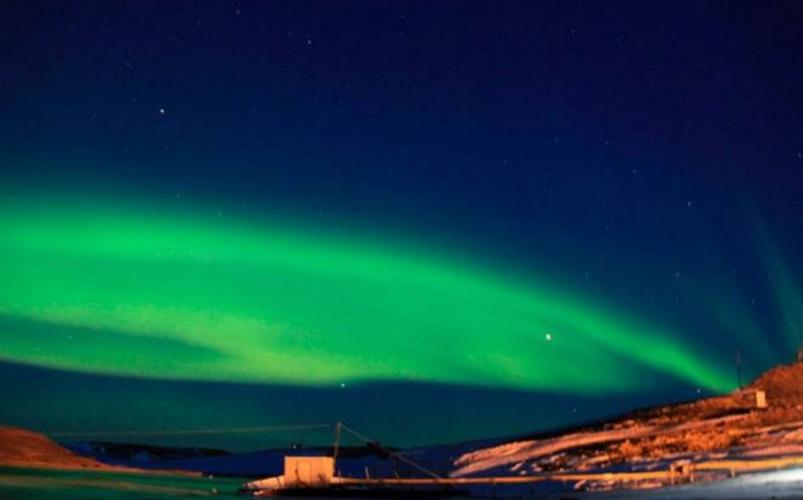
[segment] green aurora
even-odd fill
[[[758,253],[769,281],[777,312],[781,320],[780,329],[786,342],[786,352],[793,352],[800,347],[803,341],[801,327],[803,323],[803,295],[796,279],[793,269],[785,259],[779,247],[772,237],[765,223],[758,215],[753,215],[754,237]]]
[[[384,238],[345,237],[295,224],[270,224],[188,212],[124,202],[79,202],[55,198],[38,202],[5,199],[0,206],[0,359],[85,372],[157,378],[335,386],[377,380],[417,381],[577,393],[616,392],[645,388],[657,382],[652,373],[716,391],[732,389],[732,375],[667,329],[554,284],[515,277],[490,265],[418,246],[395,244]]]

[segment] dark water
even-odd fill
[[[81,471],[60,471],[6,468],[0,468],[0,499],[121,499],[144,499],[213,496],[233,498],[244,479],[144,475],[140,474]]]

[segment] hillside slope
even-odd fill
[[[575,473],[590,472],[644,472],[686,467],[709,468],[712,462],[727,460],[730,475],[754,466],[761,457],[762,463],[783,465],[791,460],[803,459],[803,362],[777,367],[762,375],[747,387],[731,394],[680,404],[648,408],[636,411],[614,420],[582,427],[568,434],[539,439],[524,439],[471,451],[460,456],[454,463],[453,477]],[[756,391],[765,391],[768,408],[757,408]],[[657,486],[662,480],[651,477],[648,482]],[[586,483],[584,487],[595,487]]]
[[[130,468],[107,465],[93,459],[79,456],[54,442],[42,434],[13,427],[0,426],[0,466],[39,468],[78,469],[88,469],[118,471],[124,471],[135,470]]]

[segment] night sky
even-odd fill
[[[774,364],[791,361],[803,339],[803,11],[800,2],[193,2],[7,1],[0,3],[0,365],[0,422],[46,431],[63,440],[84,438],[62,433],[243,427],[343,421],[386,442],[409,445],[519,433],[580,422],[645,405],[734,390],[740,358],[744,382]],[[249,448],[328,439],[328,434],[234,434],[149,437],[126,435],[127,440]]]

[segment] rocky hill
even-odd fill
[[[11,467],[77,470],[88,469],[102,471],[127,472],[146,472],[141,469],[132,467],[103,463],[93,458],[79,455],[53,441],[41,434],[27,430],[6,426],[0,426],[0,466]],[[169,470],[150,471],[156,473],[174,473],[187,474],[183,471]]]
[[[99,462],[93,459],[79,456],[59,445],[43,435],[30,431],[12,427],[0,426],[0,465],[5,466],[46,468],[81,469],[106,469],[117,470],[126,468],[112,467]]]
[[[616,419],[579,428],[566,434],[514,441],[465,453],[455,460],[452,477],[577,473],[589,472],[602,473],[669,471],[679,468],[715,470],[713,464],[716,460],[728,474],[733,475],[742,470],[754,470],[757,464],[775,464],[780,467],[803,459],[803,362],[777,367],[762,375],[747,387],[730,394],[686,403],[654,407],[636,411]],[[661,484],[665,479],[645,475],[644,486]],[[761,391],[765,393],[767,406],[761,408],[756,395]],[[595,485],[585,481],[584,487],[603,487],[604,480]]]

